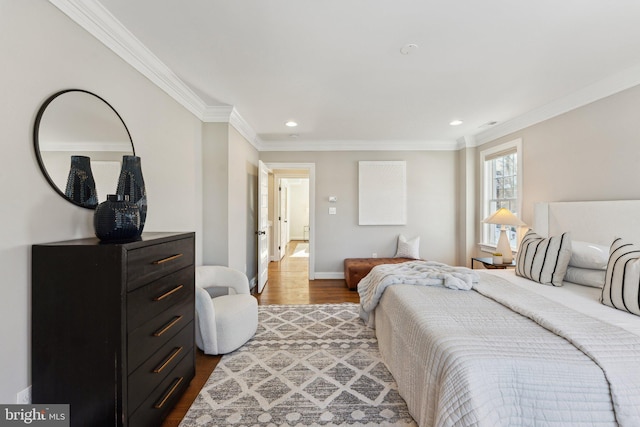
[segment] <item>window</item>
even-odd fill
[[[517,216],[520,217],[522,185],[522,168],[520,163],[522,141],[518,139],[480,152],[481,161],[482,193],[482,215],[483,219],[503,207],[508,209]],[[481,230],[481,245],[496,247],[500,232],[500,225],[482,223]],[[518,243],[518,233],[515,227],[507,227],[507,233],[512,249],[517,249]]]

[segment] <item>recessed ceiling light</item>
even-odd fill
[[[410,43],[401,47],[400,51],[402,55],[408,55],[418,49],[418,45],[416,44]]]
[[[288,127],[294,127],[298,126],[298,123],[294,121],[290,121],[292,120],[288,121],[284,124]]]
[[[464,122],[461,120],[457,119],[452,121],[449,123],[451,126],[457,126],[462,124]]]

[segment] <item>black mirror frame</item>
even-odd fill
[[[34,125],[33,133],[34,149],[39,166],[44,176],[52,188],[62,197],[69,202],[77,206],[92,210],[94,210],[96,206],[87,206],[74,201],[67,197],[55,183],[49,174],[43,161],[40,150],[39,131],[42,118],[46,109],[50,103],[63,94],[71,92],[79,92],[94,96],[106,104],[116,115],[122,124],[130,141],[133,155],[135,156],[135,147],[133,143],[131,135],[124,121],[118,112],[105,99],[94,93],[83,89],[66,89],[55,93],[48,98],[47,98],[38,111]]]

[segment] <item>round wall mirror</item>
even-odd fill
[[[34,128],[34,142],[36,155],[42,172],[55,191],[70,202],[82,207],[93,209],[110,194],[115,194],[123,156],[136,154],[130,134],[123,120],[114,108],[100,96],[80,89],[70,89],[58,92],[47,99],[38,111]]]

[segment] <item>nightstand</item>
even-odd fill
[[[493,264],[493,257],[472,257],[471,260],[471,268],[474,269],[474,261],[483,264],[484,268],[489,269],[504,269],[514,267],[515,269],[515,259],[513,259],[511,263],[501,264]]]

